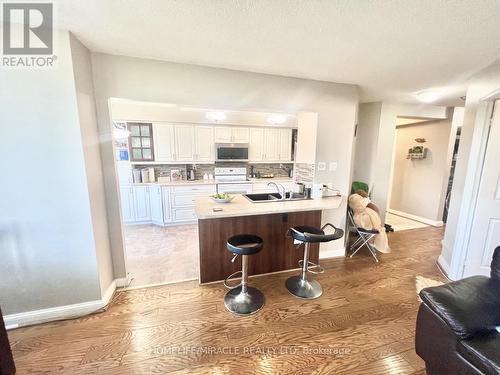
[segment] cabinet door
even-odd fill
[[[278,129],[264,129],[264,160],[269,161],[278,161],[278,144],[279,136]]]
[[[134,201],[135,205],[134,205],[136,217],[136,221],[140,222],[141,221],[150,221],[151,219],[150,207],[149,186],[134,186]]]
[[[175,141],[174,126],[170,124],[154,123],[153,126],[153,141],[154,147],[155,161],[163,161],[167,162],[171,161],[175,161]]]
[[[264,146],[263,142],[264,128],[251,128],[249,132],[249,161],[263,161],[263,154]]]
[[[279,129],[279,143],[278,156],[278,160],[283,161],[291,161],[292,139],[292,129]]]
[[[161,186],[150,186],[149,196],[150,200],[150,204],[151,220],[156,223],[163,223],[163,206],[161,190]]]
[[[214,130],[214,139],[215,143],[231,143],[232,141],[232,131],[231,127],[215,127]]]
[[[122,221],[125,223],[131,223],[135,221],[134,199],[133,186],[121,186],[120,189],[120,196],[122,216]]]
[[[194,161],[194,125],[175,125],[175,133],[176,155],[176,161]]]
[[[207,126],[195,126],[195,161],[210,162],[215,160],[214,154],[213,127]]]
[[[170,188],[166,187],[162,187],[163,210],[163,221],[164,223],[168,223],[172,222],[172,215],[170,199]]]
[[[232,138],[231,142],[236,143],[249,143],[249,128],[237,127],[233,127],[232,130]]]

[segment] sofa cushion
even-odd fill
[[[457,350],[461,356],[485,374],[493,374],[497,375],[500,374],[500,334],[494,330],[493,332],[479,335],[467,340],[460,340],[457,347]]]
[[[500,323],[500,282],[494,280],[483,276],[475,276],[435,287],[425,288],[420,292],[420,296],[423,302],[446,322],[456,335],[463,339],[471,336],[479,332],[494,330]]]

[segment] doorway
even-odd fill
[[[434,119],[397,117],[395,134],[391,180],[386,217],[386,223],[392,226],[395,231],[423,228],[430,226],[439,227],[444,225],[447,214],[447,205],[453,181],[454,167],[458,145],[457,133],[460,134],[460,119],[463,119],[463,108],[457,108],[454,113],[452,118],[438,120]]]

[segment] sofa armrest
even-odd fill
[[[500,324],[500,282],[481,276],[475,276],[436,287],[425,288],[420,292],[420,296],[423,302],[433,311],[443,319],[457,336],[463,339],[471,336],[478,332],[491,330]]]

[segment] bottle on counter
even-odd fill
[[[204,173],[203,177],[203,181],[204,179],[205,181],[209,179],[208,174],[206,173]]]

